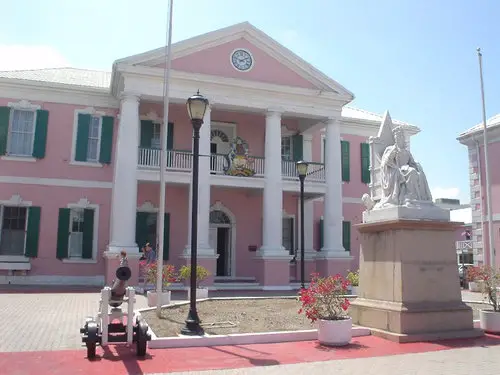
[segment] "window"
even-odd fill
[[[77,117],[76,132],[76,143],[74,149],[74,161],[79,162],[109,164],[111,161],[113,134],[114,118],[109,116],[103,116],[86,113],[78,113]]]
[[[288,136],[287,136],[281,138],[281,152],[282,160],[293,160],[293,146],[292,137]]]
[[[99,160],[99,146],[100,136],[101,118],[99,117],[92,116],[90,122],[88,138],[87,157],[87,161],[96,162]]]
[[[0,207],[2,219],[2,224],[0,238],[0,255],[9,255],[20,256],[24,255],[25,247],[25,241],[27,218],[27,207],[11,207],[3,206],[5,207]]]
[[[156,149],[161,149],[161,124],[157,123],[153,123],[152,126],[151,148]]]
[[[15,109],[11,111],[11,119],[9,132],[8,147],[7,154],[14,156],[32,156],[33,150],[35,126],[35,111]]]
[[[63,208],[59,209],[57,248],[57,259],[93,259],[94,255],[94,249],[97,245],[97,231],[95,216],[96,210],[92,206],[76,205],[71,208]]]
[[[82,208],[76,208],[70,210],[70,224],[69,243],[68,250],[70,258],[75,257],[79,258],[82,257],[83,235],[84,213]]]
[[[290,217],[285,217],[283,218],[282,219],[282,245],[285,249],[289,251],[289,254],[293,255],[295,254],[294,239],[294,218]]]

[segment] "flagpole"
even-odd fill
[[[167,163],[166,164],[168,154],[166,149],[168,132],[167,133],[169,108],[169,88],[171,65],[171,50],[172,30],[173,0],[169,0],[169,14],[167,32],[166,38],[165,55],[164,84],[163,93],[163,124],[160,132],[161,136],[160,165],[160,191],[157,233],[158,240],[157,259],[157,278],[156,282],[157,302],[156,311],[159,318],[161,315],[161,308],[163,285],[163,256],[164,252],[165,206],[166,200],[165,193],[166,187],[165,174]]]
[[[477,48],[477,51],[479,63],[479,67],[481,90],[482,108],[483,130],[483,139],[484,157],[486,192],[487,212],[488,230],[489,260],[490,266],[495,267],[495,254],[496,254],[494,246],[492,222],[492,203],[491,192],[488,147],[487,122],[486,115],[485,98],[484,89],[481,48]],[[484,234],[483,236],[483,245],[484,243]],[[483,212],[480,213],[483,217]]]

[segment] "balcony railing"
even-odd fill
[[[459,251],[468,252],[472,252],[473,248],[473,241],[471,240],[464,240],[462,241],[456,241],[456,250]]]
[[[175,150],[167,150],[167,171],[181,171],[190,172],[192,168],[192,155],[191,151]],[[158,169],[160,166],[160,150],[156,149],[139,148],[138,163],[139,167],[147,169]],[[225,175],[229,166],[229,161],[227,155],[217,154],[210,154],[210,170],[212,174],[218,174]],[[310,162],[308,175],[305,181],[325,182],[325,174],[324,165],[321,163]],[[264,175],[264,169],[265,161],[264,157],[256,156],[250,156],[248,161],[253,171],[252,177],[262,178]],[[294,179],[298,178],[295,161],[282,161],[282,175],[284,179]]]

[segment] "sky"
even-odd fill
[[[356,98],[351,105],[380,114],[389,109],[392,117],[419,126],[422,131],[412,139],[412,151],[426,172],[434,198],[458,198],[464,203],[469,202],[467,148],[455,141],[459,133],[481,122],[481,104],[478,62],[476,48],[482,47],[487,117],[500,112],[500,70],[493,67],[500,65],[499,21],[500,1],[494,0],[306,0],[254,0],[245,2],[232,0],[174,0],[173,42],[181,40],[244,21],[248,21],[353,92]],[[166,0],[44,0],[0,0],[3,16],[0,25],[0,70],[37,68],[63,66],[104,70],[110,70],[114,60],[164,46],[168,5]]]

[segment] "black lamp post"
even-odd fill
[[[300,265],[301,281],[301,288],[304,289],[305,287],[304,275],[305,273],[305,266],[304,259],[305,255],[304,222],[304,181],[307,174],[308,168],[308,162],[300,160],[296,163],[296,167],[300,182],[300,219],[301,225],[300,229],[301,239],[300,249],[301,253]]]
[[[210,102],[204,96],[200,95],[198,90],[196,95],[191,96],[187,101],[187,106],[188,112],[193,128],[193,149],[192,172],[192,196],[191,229],[191,264],[190,287],[190,307],[187,318],[185,322],[185,327],[180,331],[184,335],[199,335],[203,334],[203,329],[200,324],[200,320],[197,312],[196,303],[196,288],[197,254],[197,243],[198,211],[198,197],[199,157],[199,147],[200,129],[203,123],[205,112]]]

